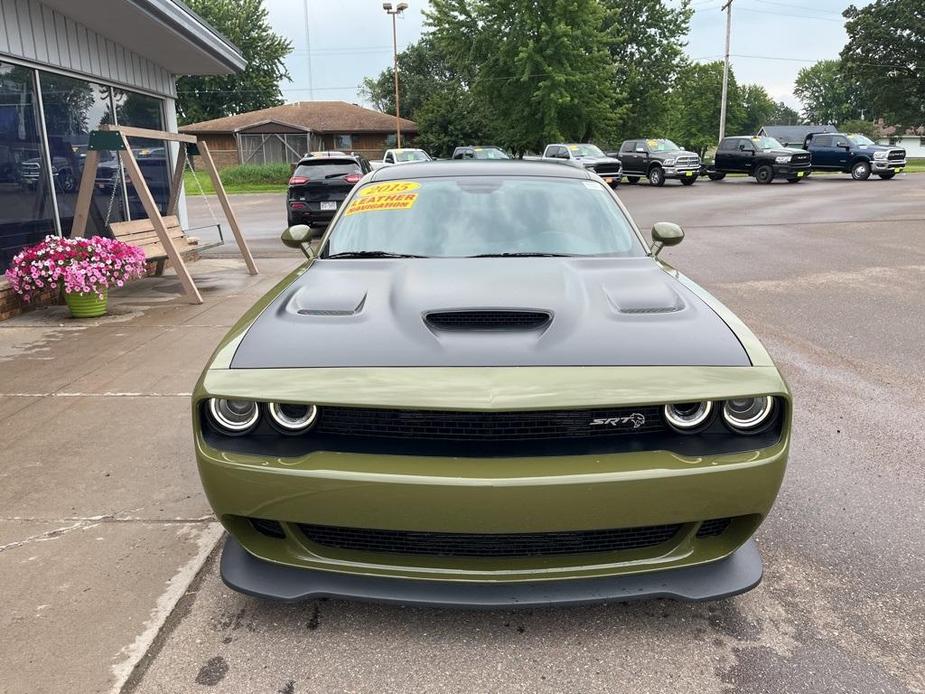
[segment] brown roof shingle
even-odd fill
[[[179,132],[193,134],[208,134],[231,133],[268,121],[278,122],[285,125],[301,127],[316,133],[390,133],[396,128],[394,116],[341,101],[301,101],[187,125],[180,127]],[[401,130],[417,132],[416,122],[401,118]]]

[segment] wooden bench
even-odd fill
[[[155,230],[153,223],[149,218],[142,220],[110,223],[109,228],[114,238],[131,245],[141,248],[145,252],[146,260],[156,261],[155,275],[162,275],[168,255]],[[172,244],[178,253],[182,255],[223,245],[223,239],[220,225],[215,225],[218,230],[219,240],[203,244],[197,237],[187,236],[182,228],[176,216],[167,216],[162,218]]]

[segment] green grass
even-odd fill
[[[907,165],[904,171],[910,173],[918,173],[925,172],[925,159],[921,158],[907,158]]]
[[[229,167],[220,171],[222,182],[228,194],[247,193],[278,192],[284,190],[291,174],[291,169],[288,163],[262,165],[244,165]],[[205,171],[190,172],[188,169],[184,174],[184,182],[187,195],[198,195],[200,190],[199,185],[206,194],[213,194],[214,190],[210,177]]]

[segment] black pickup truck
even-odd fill
[[[817,133],[808,135],[803,147],[811,153],[813,167],[817,170],[850,173],[854,180],[867,180],[872,172],[884,179],[891,179],[906,166],[906,151],[901,148],[879,145],[862,134]]]
[[[714,181],[721,180],[728,173],[744,173],[755,178],[758,183],[765,184],[770,183],[776,178],[784,178],[791,183],[798,183],[812,172],[810,153],[806,150],[784,147],[775,138],[760,136],[736,136],[724,138],[720,143],[714,159],[714,163],[707,168],[707,176]]]
[[[696,181],[700,173],[701,164],[700,157],[695,153],[684,150],[669,139],[637,139],[624,141],[618,153],[615,153],[622,165],[623,173],[629,183],[636,183],[644,176],[653,186],[663,186],[667,178],[675,178],[685,185],[691,185]]]

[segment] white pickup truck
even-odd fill
[[[593,171],[603,178],[612,187],[618,186],[622,173],[622,167],[619,159],[609,157],[599,148],[595,145],[586,143],[547,144],[542,157],[543,160],[555,161],[585,168]]]
[[[389,165],[413,162],[432,161],[432,159],[423,149],[409,148],[396,148],[386,150],[382,161],[370,161],[373,170]]]

